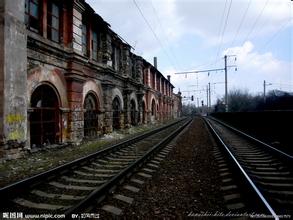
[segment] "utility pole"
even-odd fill
[[[209,90],[207,85],[207,91],[206,89],[207,95],[207,114],[209,111]]]
[[[264,80],[263,86],[264,90],[263,94],[264,102],[265,104],[266,102],[266,81]]]
[[[228,57],[236,57],[236,55],[225,55],[224,58],[224,68],[209,69],[205,70],[196,71],[192,71],[178,72],[174,74],[184,74],[186,75],[190,73],[199,73],[206,72],[211,73],[209,72],[225,71],[225,109],[227,113],[229,109],[228,104],[228,81],[227,76],[228,68],[231,67],[236,67],[236,65],[227,65],[227,61]],[[208,97],[207,99],[207,107],[208,105]],[[235,71],[237,71],[237,68],[235,68]],[[236,61],[236,58],[235,59]]]
[[[224,70],[225,68],[225,111],[228,112],[228,92],[227,77],[227,55],[224,56],[225,65]]]
[[[209,112],[211,109],[211,93],[210,86],[210,82],[208,83],[209,91]]]
[[[266,102],[266,86],[272,85],[272,83],[266,83],[265,79],[263,84],[264,90],[263,95],[264,101],[264,105]]]

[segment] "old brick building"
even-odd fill
[[[93,138],[99,135],[143,123],[153,123],[166,120],[180,116],[181,108],[181,96],[173,94],[173,85],[149,62],[131,52],[131,47],[110,29],[110,25],[103,20],[84,0],[0,0],[0,158],[7,157],[17,157],[23,149],[70,142],[78,144],[85,138]]]

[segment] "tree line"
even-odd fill
[[[263,94],[255,95],[250,94],[247,90],[243,90],[237,89],[238,90],[233,90],[228,93],[228,98],[229,112],[240,112],[259,111],[282,110],[293,110],[293,93],[286,92],[278,90],[271,90],[267,94],[265,98]],[[213,112],[225,112],[224,97],[220,99],[217,99],[216,104],[212,106],[212,107],[209,111],[206,106],[197,107],[191,104],[183,105],[182,111],[183,115],[192,115],[196,114],[205,113],[208,111]]]

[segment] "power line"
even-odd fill
[[[155,38],[158,42],[166,55],[170,63],[174,68],[176,71],[176,68],[174,64],[171,60],[162,43],[155,32],[150,24],[144,15],[142,11],[136,1],[137,0],[133,0],[133,2],[141,15],[143,19],[151,31]]]
[[[250,0],[243,15],[240,23],[238,27],[235,35],[231,44],[233,48],[234,44],[234,43],[236,39],[238,36],[240,30],[242,26],[246,16],[249,8],[251,4],[252,0]]]
[[[152,0],[150,1],[151,5],[151,6],[153,10],[157,20],[162,31],[162,33],[163,33],[167,43],[167,45],[170,45],[169,53],[170,51],[170,53],[173,57],[173,62],[174,60],[177,68],[178,66],[177,60],[178,60],[174,53],[172,49],[168,35],[166,33],[165,29],[162,24],[161,21],[161,20],[158,15],[157,11],[154,6],[152,2]]]
[[[223,22],[224,16],[226,11],[227,3],[228,0],[225,0],[225,4],[223,12],[222,11],[222,16],[221,16],[219,28],[217,36],[220,36],[223,24]],[[213,59],[215,60],[210,63],[214,63],[218,58],[218,54],[219,53],[215,54],[215,58],[211,59],[213,60]],[[219,47],[218,50],[219,52]],[[200,66],[202,66],[201,64]]]
[[[267,0],[265,3],[265,4],[261,11],[258,15],[254,23],[253,24],[252,28],[250,30],[244,39],[245,39],[242,44],[243,44],[247,41],[251,34],[254,30],[256,26],[256,24],[257,24],[265,9],[269,1],[270,0]]]
[[[217,52],[217,57],[218,57],[220,50],[222,46],[223,38],[227,25],[228,21],[228,18],[229,16],[232,3],[232,0],[230,0],[230,2],[228,12],[226,16],[224,27],[222,32],[221,35],[220,45]]]

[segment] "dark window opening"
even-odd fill
[[[98,39],[98,35],[96,31],[93,31],[92,34],[92,59],[96,61],[98,60],[98,43],[99,43]]]
[[[115,97],[112,104],[113,118],[112,116],[113,129],[116,130],[114,129],[118,129],[122,128],[120,126],[120,111],[121,109],[119,100],[116,96],[116,99]]]
[[[83,23],[82,26],[82,51],[83,55],[88,56],[88,41],[87,36],[88,38],[87,33],[87,27],[85,23]]]
[[[134,80],[136,77],[136,71],[135,64],[136,66],[134,58],[131,63],[131,67],[132,77]]]
[[[59,43],[60,39],[60,6],[55,3],[49,1],[48,4],[48,18],[47,16],[48,22],[48,30],[47,28],[48,39],[49,39],[55,42]]]
[[[112,66],[115,70],[119,71],[120,67],[120,64],[121,50],[112,44]]]
[[[135,101],[133,100],[131,100],[130,105],[130,113],[131,125],[135,125],[137,124],[136,115],[136,108]]]
[[[88,94],[85,99],[84,104],[84,110],[85,108],[84,117],[84,136],[87,137],[95,137],[97,136],[98,126],[98,118],[97,101],[94,95],[92,94]]]
[[[25,22],[28,28],[33,31],[39,33],[40,31],[40,11],[41,9],[39,0],[25,0]]]
[[[36,146],[38,147],[58,143],[60,139],[59,126],[59,105],[58,98],[54,90],[50,86],[46,85],[40,85],[33,93],[31,99],[31,105],[32,111],[30,115],[30,136],[31,146]]]
[[[156,104],[155,106],[155,101],[153,98],[152,102],[151,115],[154,116],[155,116]]]
[[[145,123],[146,121],[146,115],[145,102],[143,102],[142,105],[142,123]]]

